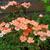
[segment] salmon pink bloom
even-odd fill
[[[25,22],[25,18],[24,17],[21,17],[17,18],[17,22],[18,21],[22,23]]]
[[[17,31],[21,29],[19,27],[15,27],[15,31],[16,29]]]
[[[40,36],[40,35],[43,36],[43,32],[42,31],[39,31],[35,33]]]
[[[47,37],[50,37],[50,30],[47,30],[47,35],[46,33]]]
[[[42,41],[45,41],[46,39],[46,37],[40,37],[41,42]]]
[[[28,37],[28,38],[27,42],[30,43],[34,43],[34,41],[32,37]]]
[[[26,24],[30,23],[30,20],[29,19],[25,19],[25,22],[22,23]]]
[[[19,24],[20,23],[16,20],[13,20],[12,23],[14,26],[18,26]]]
[[[26,29],[30,32],[32,32],[32,28],[30,27],[29,27]]]
[[[31,31],[32,33],[32,28],[28,27],[25,31],[24,29],[23,35],[25,36],[28,36]]]
[[[16,1],[12,1],[13,5],[17,5],[18,3]]]
[[[20,40],[21,42],[25,42],[27,39],[27,37],[22,35],[21,37],[20,35]]]
[[[5,27],[9,27],[10,25],[11,24],[7,23],[6,22]]]
[[[38,35],[41,37],[47,36],[46,35],[46,33],[42,31],[38,31],[37,34]]]
[[[32,27],[33,30],[38,30],[34,27]]]
[[[21,17],[17,18],[17,21],[22,22],[20,23],[26,24],[30,23],[30,20],[24,18],[24,17]]]
[[[37,31],[42,29],[41,25],[39,25],[35,27],[32,27],[33,30]]]
[[[0,25],[0,27],[5,26],[6,23],[4,22],[3,21]]]
[[[3,29],[3,27],[0,27],[0,31],[4,30]]]
[[[11,28],[3,27],[3,30],[2,31],[6,33],[11,32]]]
[[[1,9],[6,9],[5,6],[0,6]]]
[[[31,6],[30,2],[27,3],[25,2],[20,5],[26,8],[29,8]]]
[[[37,27],[39,23],[33,20],[29,22],[31,23],[29,24],[31,24],[36,27]]]
[[[17,2],[13,1],[10,1],[7,5],[3,6],[1,6],[1,9],[5,9],[9,6],[12,5],[10,6],[17,5]]]
[[[25,20],[25,18],[23,17],[18,17],[17,20],[20,21]]]
[[[25,18],[17,18],[17,19],[12,21],[12,24],[15,26],[20,28],[21,29],[27,29],[27,25],[22,22],[24,21],[25,23]]]
[[[41,30],[42,29],[41,25],[39,25],[35,28],[38,30]]]
[[[23,33],[24,36],[28,36],[30,34],[27,32],[23,32]]]
[[[42,24],[41,23],[41,27],[47,29],[48,29],[48,25]]]
[[[21,27],[19,28],[24,30],[27,29],[27,25],[22,23],[21,23],[17,26]]]
[[[13,0],[11,3],[11,1],[7,4],[13,6]]]

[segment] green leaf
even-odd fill
[[[50,25],[49,23],[48,28],[50,31]]]
[[[46,9],[47,12],[50,11],[50,6],[47,6]]]
[[[45,3],[48,3],[48,0],[41,0]]]
[[[15,49],[18,50],[22,50],[19,48]]]

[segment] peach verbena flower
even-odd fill
[[[45,41],[46,39],[46,37],[39,37],[41,41]]]
[[[27,42],[30,43],[34,43],[34,41],[32,37],[28,37],[28,38]]]
[[[27,3],[25,2],[20,5],[26,8],[29,8],[31,6],[30,2]]]
[[[23,34],[24,36],[28,36],[32,31],[32,29],[33,28],[29,27],[25,30],[24,30]]]
[[[4,22],[3,21],[0,25],[1,28],[3,26],[7,23]]]
[[[33,33],[35,36],[39,36],[39,37],[41,41],[43,41],[46,40],[47,37],[50,37],[50,30],[48,30],[48,25],[45,25],[45,24],[40,24],[39,23],[33,20],[30,20],[23,17],[20,17],[16,19],[11,21],[11,22],[8,22],[6,23],[6,22],[2,22],[0,23],[0,31],[1,31],[1,34],[0,35],[2,35],[1,37],[6,34],[10,32],[14,29],[18,31],[21,29],[23,30],[23,33],[22,36],[20,37],[20,41],[23,42],[27,41],[28,43],[33,43],[33,39],[30,41],[30,38],[28,38],[29,34],[33,31]],[[28,25],[28,24],[31,24],[32,26]],[[12,27],[9,26],[13,25]],[[23,41],[22,39],[24,39]],[[14,28],[12,29],[12,28]],[[45,29],[43,30],[43,29]],[[14,26],[14,27],[13,26]],[[44,31],[45,30],[45,31]],[[28,38],[28,39],[27,38]]]
[[[47,40],[45,39],[48,37],[50,37],[50,30],[45,31],[47,32],[40,31],[36,32],[35,30],[33,33],[36,37],[38,35],[41,41]]]
[[[2,31],[6,33],[7,33],[11,32],[11,28],[4,27]]]
[[[20,35],[20,40],[21,42],[25,42],[27,39],[27,37],[22,35],[21,37]]]
[[[22,6],[26,8],[28,8],[32,5],[31,4],[30,2],[27,3],[25,2],[21,4],[20,5],[18,5],[20,4],[15,1],[10,1],[7,5],[3,6],[0,6],[1,9],[5,9],[10,6],[16,5],[17,8],[19,6],[17,5]]]
[[[20,41],[22,42],[26,42],[27,41],[29,43],[34,43],[34,41],[32,37],[28,37],[28,40],[26,36],[22,35],[20,37]]]
[[[11,5],[11,6],[19,4],[15,1],[10,1],[7,5],[3,6],[0,6],[1,9],[5,9]]]

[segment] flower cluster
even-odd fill
[[[12,22],[6,22],[8,23],[4,22],[1,22],[0,25],[0,32],[1,30],[0,35],[1,37],[6,34],[10,32],[14,29],[14,30],[19,31],[20,29],[24,31],[23,32],[21,36],[19,38],[21,42],[23,42],[27,41],[29,43],[34,43],[34,38],[33,37],[29,37],[29,33],[30,35],[33,30],[33,34],[36,36],[39,36],[40,40],[42,41],[46,40],[47,37],[50,37],[50,30],[48,30],[48,25],[43,24],[39,24],[39,23],[33,20],[30,20],[23,17],[20,17],[16,19],[11,21]],[[11,27],[9,26],[14,25]],[[29,26],[29,24],[30,24],[30,25]],[[13,28],[13,26],[14,26],[14,27]]]
[[[32,5],[31,4],[30,2],[26,3],[28,2],[21,3],[21,4],[15,1],[10,1],[7,5],[3,6],[0,6],[1,9],[6,9],[7,7],[15,5],[16,7],[21,6],[26,7],[24,8],[28,8]]]

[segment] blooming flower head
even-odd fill
[[[41,27],[47,29],[48,29],[48,25],[42,24],[41,23]]]
[[[4,22],[3,21],[0,25],[0,27],[5,26],[6,23]]]
[[[11,32],[11,28],[4,27],[2,31],[6,33]]]
[[[28,37],[28,38],[27,42],[30,43],[34,43],[34,41],[32,37]]]
[[[37,34],[38,35],[41,37],[42,37],[46,36],[46,32],[40,31],[38,31]]]
[[[22,21],[26,19],[24,17],[20,17],[16,19],[18,20],[16,21]]]
[[[30,23],[31,24],[36,27],[37,27],[39,23],[33,20],[31,20]]]
[[[20,35],[20,40],[21,42],[25,42],[27,39],[27,37],[22,35],[21,37]]]
[[[25,24],[31,23],[30,22],[30,20],[29,19],[25,19],[24,25]]]
[[[13,1],[11,1],[7,4],[9,5],[13,5],[11,6],[16,5],[17,5],[17,2]]]
[[[19,4],[15,1],[10,1],[7,5],[3,6],[1,6],[0,5],[1,9],[5,9],[9,6],[11,5],[11,6]]]
[[[4,30],[3,29],[3,27],[0,27],[0,31]]]
[[[18,26],[19,24],[20,23],[16,20],[12,20],[12,24],[15,26]]]
[[[16,1],[12,1],[13,5],[17,5],[18,3]]]
[[[38,31],[42,29],[41,25],[39,25],[35,27],[32,27],[33,30]]]
[[[10,25],[11,24],[7,23],[6,22],[5,27],[9,27]]]
[[[25,2],[20,5],[26,8],[29,8],[31,6],[30,2],[27,3]]]
[[[24,18],[24,17],[21,17],[17,18],[17,21],[22,22],[20,23],[26,24],[30,23],[30,20]]]
[[[50,30],[47,30],[47,34],[46,32],[47,37],[50,37]]]
[[[6,9],[5,6],[0,6],[1,9]]]
[[[45,41],[46,39],[46,37],[40,37],[41,42],[42,41]]]
[[[19,27],[15,27],[15,31],[16,29],[17,31],[21,29]]]
[[[17,18],[17,21],[21,22],[19,23],[24,23],[26,19],[24,17],[21,17]]]
[[[2,36],[8,33],[9,32],[11,32],[11,29],[9,29],[3,28],[6,30],[2,30],[0,34]]]
[[[28,36],[32,31],[32,28],[29,27],[25,30],[24,30],[23,34],[24,36]]]
[[[21,22],[18,26],[21,27],[19,28],[23,30],[27,29],[27,25],[22,23]]]

